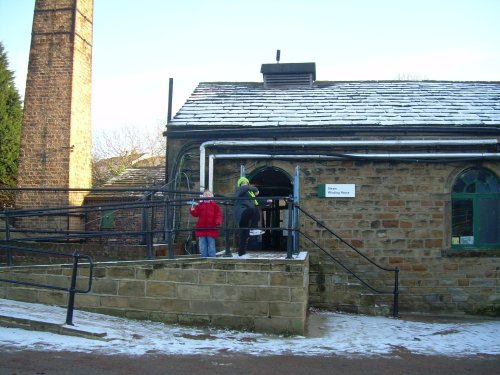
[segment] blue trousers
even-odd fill
[[[216,255],[215,242],[215,238],[208,236],[201,236],[203,237],[198,237],[199,244],[199,248],[201,257],[215,257]]]

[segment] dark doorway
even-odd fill
[[[266,228],[283,228],[287,226],[286,222],[287,214],[287,203],[285,199],[278,197],[287,197],[293,195],[293,188],[292,179],[290,175],[282,169],[275,167],[265,167],[254,171],[248,176],[250,183],[258,188],[260,193],[259,198],[272,198],[274,203],[262,207],[260,226]],[[275,251],[286,251],[287,237],[286,231],[278,230],[266,230],[262,237],[255,241],[251,246],[252,250]]]

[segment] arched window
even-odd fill
[[[500,247],[500,183],[498,178],[495,174],[488,170],[483,168],[473,168],[463,171],[456,179],[452,191],[452,246],[463,248],[496,248]]]

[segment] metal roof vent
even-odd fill
[[[315,63],[288,63],[280,64],[279,61],[279,52],[277,55],[277,64],[262,64],[261,69],[261,73],[263,74],[264,84],[264,88],[278,88],[301,87],[307,87],[311,88],[316,78],[316,74]]]

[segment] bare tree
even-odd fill
[[[93,186],[96,187],[101,186],[112,177],[119,175],[132,166],[138,163],[151,166],[163,164],[165,159],[166,143],[163,134],[164,126],[158,123],[153,129],[147,129],[136,127],[125,127],[109,131],[103,131],[94,136],[92,151],[92,164]]]

